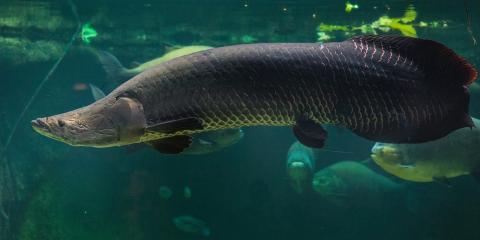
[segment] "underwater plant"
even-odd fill
[[[357,4],[353,4],[348,1],[345,4],[345,12],[350,13],[352,10],[360,8],[359,7],[359,5]]]
[[[320,23],[317,28],[317,41],[320,42],[331,40],[333,38],[327,33],[334,32],[339,32],[343,33],[344,37],[348,37],[359,34],[368,34],[377,35],[381,33],[387,33],[391,31],[399,31],[402,35],[412,37],[417,37],[417,32],[416,28],[444,28],[448,27],[448,21],[444,20],[440,20],[429,22],[420,21],[415,23],[418,14],[413,5],[409,5],[402,17],[392,18],[385,14],[381,16],[375,21],[368,24],[363,24],[358,26],[346,25],[340,25]]]
[[[53,31],[64,28],[69,28],[74,27],[74,22],[66,20],[61,16],[61,13],[54,8],[52,3],[44,2],[37,2],[33,1],[28,4],[12,4],[2,5],[0,9],[0,28],[25,29],[32,28]]]

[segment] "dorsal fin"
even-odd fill
[[[364,46],[365,44],[376,50],[381,47],[386,50],[395,53],[412,60],[416,64],[425,72],[427,80],[434,84],[440,84],[443,86],[456,86],[469,85],[474,82],[477,77],[477,72],[474,67],[463,58],[447,47],[442,44],[435,41],[409,37],[399,36],[384,35],[382,36],[358,36],[350,39],[355,45]],[[369,48],[360,47],[360,52]]]

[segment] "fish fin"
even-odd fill
[[[163,122],[150,126],[149,126],[144,130],[151,132],[158,132],[167,134],[171,134],[179,131],[190,130],[199,130],[203,129],[203,126],[202,121],[200,118],[192,117],[187,117],[189,118],[184,118],[176,120],[169,121]]]
[[[317,148],[322,148],[328,135],[327,131],[325,131],[321,125],[316,123],[312,120],[304,117],[300,117],[297,121],[293,128],[293,132],[295,136],[299,141],[299,142],[308,147]]]
[[[442,177],[433,177],[433,179],[434,181],[439,183],[450,188],[451,187],[452,187],[450,180],[446,177],[444,176],[440,176]]]
[[[97,51],[96,54],[106,74],[106,78],[110,81],[114,82],[118,82],[120,83],[125,81],[134,76],[135,74],[128,71],[120,62],[115,56],[110,53],[106,51]]]
[[[91,92],[92,96],[94,99],[96,101],[105,97],[106,95],[100,88],[93,84],[89,84],[89,85]]]
[[[474,67],[463,58],[444,45],[435,41],[402,36],[382,35],[384,36],[358,36],[350,39],[360,52],[362,56],[370,49],[376,49],[380,47],[399,56],[399,60],[407,62],[411,65],[416,66],[426,74],[425,80],[432,85],[440,85],[443,87],[456,87],[465,85],[469,85],[474,82],[477,77],[477,72]],[[380,53],[374,56],[386,61],[391,58],[383,58],[379,51],[375,51]],[[370,46],[370,48],[362,47],[365,45]]]
[[[191,136],[183,135],[177,135],[179,136],[175,136],[146,142],[146,144],[158,151],[165,154],[177,154],[182,153],[184,149],[189,147],[192,142],[192,140]]]

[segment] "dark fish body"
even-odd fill
[[[458,128],[472,125],[468,112],[469,95],[464,88],[475,80],[476,72],[468,63],[449,49],[437,42],[404,37],[384,36],[380,37],[357,37],[343,42],[322,44],[310,43],[264,44],[238,45],[212,49],[177,58],[163,63],[140,74],[121,85],[105,98],[78,111],[88,112],[90,108],[114,105],[118,99],[124,99],[121,109],[136,106],[132,114],[121,117],[140,119],[134,121],[136,130],[132,133],[131,123],[127,134],[118,134],[116,143],[109,142],[106,146],[129,144],[135,142],[145,142],[177,136],[167,144],[179,145],[187,139],[178,136],[187,136],[199,132],[248,126],[294,126],[294,132],[301,142],[311,147],[321,146],[314,141],[325,139],[326,133],[319,124],[336,124],[345,126],[357,134],[371,140],[396,143],[423,142],[439,138]],[[72,111],[57,117],[72,116]]]
[[[435,79],[432,72],[427,71],[410,56],[397,53],[391,47],[371,46],[360,38],[338,43],[316,44],[262,44],[242,45],[213,49],[173,60],[137,76],[114,91],[110,96],[130,96],[138,99],[143,105],[148,125],[189,117],[202,118],[203,130],[212,130],[256,125],[283,126],[294,125],[297,119],[304,115],[320,124],[341,124],[368,138],[392,142],[420,142],[440,137],[457,128],[465,126],[464,118],[467,112],[468,98],[462,83],[455,84],[456,79]],[[149,140],[164,136],[153,134],[144,139]]]

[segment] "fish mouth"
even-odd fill
[[[38,133],[46,137],[54,139],[58,141],[60,141],[64,142],[64,140],[58,136],[54,134],[53,134],[52,130],[50,126],[45,118],[38,118],[36,119],[31,121],[32,128]]]
[[[50,128],[48,124],[43,119],[39,118],[36,119],[31,121],[31,124],[34,130],[42,135],[46,133],[50,133]]]

